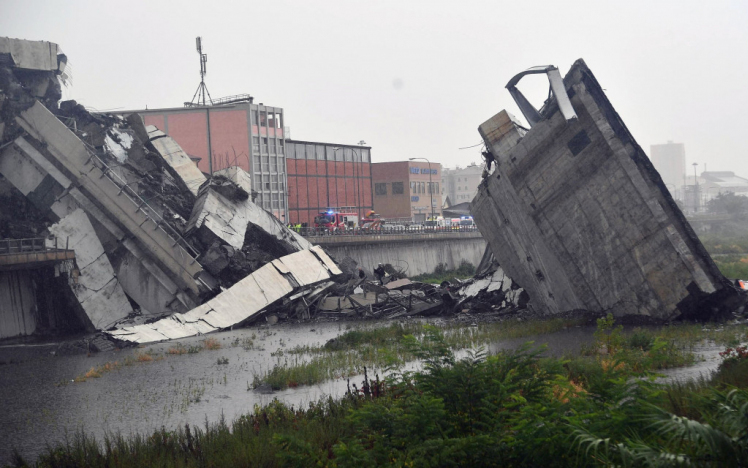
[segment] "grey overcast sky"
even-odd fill
[[[199,65],[194,38],[201,35],[208,58],[207,86],[213,98],[242,93],[254,95],[255,101],[284,108],[292,138],[339,143],[368,142],[375,163],[424,156],[449,167],[480,161],[479,148],[457,149],[481,142],[476,127],[501,109],[521,115],[504,86],[515,73],[534,65],[555,64],[564,75],[575,59],[584,58],[640,145],[649,153],[649,145],[672,141],[685,143],[687,163],[699,162],[699,170],[731,170],[748,178],[748,59],[748,1],[649,1],[526,1],[472,0],[450,1],[353,1],[157,1],[0,0],[0,36],[57,42],[71,60],[74,82],[68,95],[89,107],[101,110],[176,107],[191,99],[199,82]],[[537,105],[547,96],[547,80],[539,76],[524,78],[519,87]]]

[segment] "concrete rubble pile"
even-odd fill
[[[379,319],[391,319],[403,317],[440,315],[448,317],[463,314],[488,314],[501,316],[525,310],[528,299],[526,292],[515,284],[503,271],[488,249],[473,279],[463,280],[456,279],[436,285],[411,280],[390,264],[382,265],[385,272],[382,284],[356,276],[356,262],[349,258],[343,259],[340,264],[348,281],[333,288],[316,304],[315,316],[320,317]]]
[[[62,242],[75,251],[75,267],[57,273],[68,276],[72,297],[69,304],[58,304],[58,308],[69,309],[69,317],[85,317],[83,329],[109,330],[109,334],[125,341],[143,342],[217,330],[259,318],[277,305],[292,309],[324,292],[341,272],[324,251],[313,246],[252,202],[250,177],[241,168],[228,168],[206,178],[175,141],[154,127],[146,127],[139,115],[120,116],[91,113],[74,101],[59,102],[66,75],[67,60],[55,43],[0,38],[0,175],[0,194],[12,199],[17,212],[3,214],[0,219],[28,219],[3,230],[3,236],[48,237],[48,242]],[[167,320],[150,324],[151,332],[137,332],[122,325],[168,315]],[[16,317],[0,318],[0,338],[4,338],[2,320],[34,320],[39,313],[35,304]]]
[[[464,312],[501,315],[511,314],[517,311],[526,309],[529,298],[528,294],[507,275],[496,260],[491,251],[487,248],[483,258],[473,278],[463,281],[456,279],[450,282],[445,282],[441,285],[445,292],[443,301],[456,312]]]
[[[515,76],[507,86],[531,127],[526,129],[504,110],[478,127],[485,144],[488,168],[495,162],[496,168],[481,184],[471,206],[475,221],[502,269],[530,295],[528,307],[546,315],[578,310],[667,321],[677,318],[705,320],[722,318],[745,308],[746,295],[723,277],[670,195],[657,171],[626,127],[585,62],[577,60],[563,79],[555,66],[535,67]],[[547,74],[553,94],[540,110],[534,108],[515,86],[525,74]]]
[[[315,316],[325,318],[391,319],[412,316],[427,316],[444,312],[441,288],[434,285],[409,280],[406,276],[389,264],[383,265],[385,273],[382,284],[357,276],[356,262],[346,257],[341,263],[346,265],[351,270],[343,273],[348,281],[333,288],[323,296],[316,305]]]

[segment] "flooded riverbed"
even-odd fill
[[[3,433],[0,439],[0,464],[8,462],[12,447],[17,448],[27,461],[32,460],[48,446],[64,441],[66,436],[83,430],[101,440],[105,433],[148,433],[164,426],[168,431],[186,423],[194,426],[217,422],[222,416],[229,422],[259,405],[267,404],[275,398],[294,405],[304,405],[325,395],[341,396],[347,388],[346,380],[341,378],[313,386],[293,388],[269,394],[250,390],[255,375],[261,375],[280,360],[278,351],[299,345],[319,346],[351,328],[385,326],[391,322],[369,324],[332,322],[324,323],[290,324],[230,331],[207,335],[221,344],[220,349],[178,355],[167,353],[177,342],[158,343],[139,348],[87,355],[53,356],[56,345],[29,347],[8,346],[0,348],[0,377],[0,427]],[[489,352],[515,348],[528,341],[548,345],[549,354],[560,355],[578,353],[582,345],[592,341],[595,327],[573,327],[552,334],[501,341],[486,347]],[[112,362],[123,363],[129,359],[132,365],[122,365],[98,378],[89,378],[84,382],[72,381],[91,369]],[[206,336],[179,340],[180,347],[196,350]],[[136,359],[144,355],[152,356],[154,361],[142,362]],[[350,380],[360,384],[360,378]]]

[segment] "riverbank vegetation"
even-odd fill
[[[432,273],[423,274],[410,277],[411,280],[434,284],[440,284],[444,281],[451,281],[456,278],[459,279],[463,279],[472,278],[476,269],[474,265],[466,260],[462,260],[459,266],[455,269],[448,269],[447,265],[443,263],[438,264]]]
[[[546,358],[542,349],[528,344],[515,351],[489,355],[478,346],[456,358],[454,344],[464,335],[433,327],[349,331],[327,347],[299,352],[323,355],[366,345],[389,347],[392,340],[423,363],[421,370],[409,371],[392,361],[387,378],[365,376],[360,388],[352,385],[347,395],[337,400],[328,398],[299,409],[276,402],[254,410],[230,423],[223,420],[198,428],[187,425],[171,431],[164,428],[149,435],[110,435],[99,441],[81,432],[43,454],[35,465],[43,467],[66,466],[331,466],[343,467],[406,466],[742,466],[748,457],[748,351],[741,344],[747,339],[745,326],[706,329],[690,326],[624,331],[608,317],[599,320],[594,340],[576,357]],[[696,337],[731,343],[722,354],[722,362],[715,374],[687,383],[658,384],[653,370],[689,361],[690,349],[678,343]],[[15,456],[14,466],[27,466],[20,456]]]
[[[737,232],[727,233],[709,233],[700,235],[700,239],[707,250],[711,255],[723,275],[731,279],[744,279],[748,280],[748,235],[745,228]]]
[[[384,327],[354,329],[347,331],[323,346],[299,346],[288,349],[280,348],[273,353],[277,363],[268,371],[255,373],[250,389],[265,384],[276,390],[305,385],[314,385],[333,378],[342,378],[363,374],[365,367],[380,372],[394,365],[406,363],[417,359],[406,343],[405,336],[423,337],[430,326],[422,321],[395,323]],[[501,340],[548,334],[583,324],[583,319],[552,319],[543,321],[481,323],[474,326],[444,323],[440,327],[446,343],[455,351],[473,348]]]

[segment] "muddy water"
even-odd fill
[[[270,328],[244,329],[211,334],[223,347],[218,350],[204,350],[195,354],[171,355],[165,353],[175,342],[152,344],[140,349],[129,349],[92,355],[53,356],[56,345],[29,347],[0,347],[0,362],[14,362],[0,366],[0,464],[7,463],[13,446],[17,448],[27,461],[32,460],[50,444],[56,444],[81,429],[101,440],[105,433],[148,433],[163,426],[169,430],[184,424],[204,425],[205,421],[216,422],[223,416],[229,422],[253,409],[254,405],[264,405],[276,398],[290,404],[304,405],[325,395],[340,396],[346,391],[346,380],[340,379],[309,387],[300,387],[270,394],[248,391],[255,374],[262,374],[276,363],[289,357],[272,356],[276,351],[299,345],[321,345],[349,328],[365,326],[359,322],[350,324],[336,322],[277,326]],[[543,336],[508,340],[488,346],[488,352],[515,348],[527,341],[548,344],[548,352],[555,355],[578,352],[581,345],[592,341],[593,327],[578,327]],[[146,353],[165,357],[151,362],[139,362],[79,383],[71,381],[94,367]],[[205,336],[179,340],[184,347],[197,346]],[[240,344],[245,338],[253,341],[255,349],[245,350]],[[219,358],[228,358],[228,364],[218,364]],[[367,326],[385,326],[387,322]],[[239,339],[239,346],[231,345]]]

